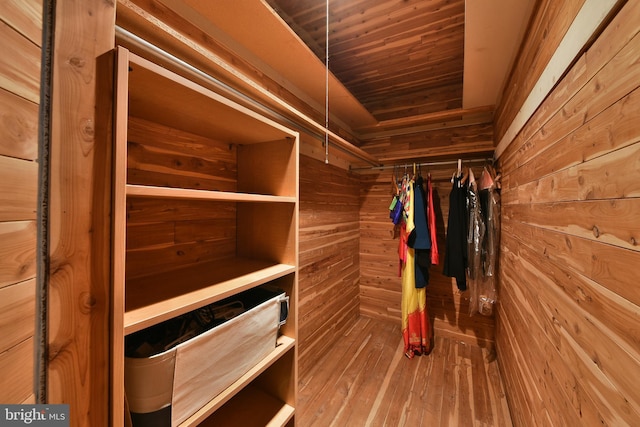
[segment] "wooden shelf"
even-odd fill
[[[126,283],[124,324],[124,333],[127,335],[243,291],[295,272],[296,266],[285,264],[277,264],[251,259],[238,258],[215,261],[194,266],[186,266],[182,268],[149,276],[128,279]]]
[[[288,137],[295,138],[297,133],[216,93],[132,53],[129,53],[129,115],[204,136],[208,136],[235,144],[251,144],[272,141]]]
[[[283,203],[296,203],[296,197],[279,196],[258,194],[227,192],[163,187],[127,184],[125,193],[129,196],[178,199],[203,200],[241,202],[260,202]]]
[[[295,339],[285,336],[280,336],[277,341],[276,348],[258,364],[241,377],[226,390],[217,396],[181,424],[180,427],[188,427],[197,425],[206,426],[264,426],[268,425],[279,426],[285,425],[293,416],[295,409],[271,395],[249,384],[289,351],[293,351]]]

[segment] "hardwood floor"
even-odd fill
[[[400,324],[360,317],[325,357],[300,380],[297,419],[299,426],[321,426],[511,426],[511,420],[497,365],[488,350],[436,336],[434,350],[430,355],[417,357],[410,360],[403,356]]]

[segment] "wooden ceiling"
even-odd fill
[[[330,0],[329,5],[329,69],[367,110],[380,122],[462,108],[464,55],[465,0]],[[324,63],[326,53],[326,2],[316,0],[267,0],[269,4]]]

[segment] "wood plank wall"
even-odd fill
[[[171,270],[187,264],[193,264],[234,257],[236,253],[236,205],[232,203],[172,200],[158,200],[150,198],[131,198],[127,203],[127,248],[126,275],[130,278]],[[226,142],[215,140],[130,116],[128,131],[128,183],[132,184],[176,187],[226,191],[237,191],[237,149]],[[207,220],[204,214],[206,210],[216,212],[216,218]],[[187,173],[190,167],[197,171]]]
[[[546,0],[538,0],[532,15],[536,18],[531,20],[509,78],[496,108],[495,121],[496,134],[501,137],[515,117],[533,86],[539,78],[561,41],[567,29],[586,0],[566,0],[562,1]]]
[[[300,346],[299,355],[299,371],[301,377],[330,349],[337,339],[355,320],[359,314],[359,214],[359,181],[357,176],[344,170],[306,156],[301,156],[300,161],[299,259],[299,307],[298,334]]]
[[[401,279],[398,274],[397,238],[393,238],[393,226],[388,215],[388,209],[391,197],[392,170],[361,173],[361,195],[360,218],[361,233],[360,254],[360,303],[362,315],[397,322],[401,322]],[[441,263],[430,268],[430,281],[427,291],[429,313],[436,335],[448,337],[483,347],[492,347],[494,339],[495,318],[478,315],[469,316],[469,303],[468,292],[459,292],[454,279],[442,275],[445,249],[446,229],[449,207],[450,179],[457,166],[450,166],[442,165],[422,169],[423,175],[428,172],[432,175],[434,191],[434,206],[436,213],[437,237]],[[482,169],[472,167],[478,175]]]
[[[481,157],[487,155],[491,157],[494,151],[493,132],[493,127],[491,123],[481,123],[450,127],[445,127],[426,130],[410,130],[403,134],[381,137],[366,141],[362,144],[361,148],[382,162],[388,164],[400,163],[404,161],[415,162],[424,159],[443,158],[450,159],[458,157]]]
[[[36,324],[36,263],[37,241],[36,226],[38,179],[38,109],[40,101],[40,61],[42,38],[42,0],[8,0],[0,2],[0,43],[3,53],[0,57],[0,403],[35,403],[34,384],[34,335]]]
[[[500,304],[498,308],[496,338],[498,359],[515,425],[640,425],[640,389],[637,382],[640,374],[640,268],[640,137],[640,1],[628,1],[562,79],[499,159],[503,174],[503,221],[500,263]],[[571,17],[556,17],[541,13],[537,26],[556,28],[555,19],[571,22]],[[556,48],[549,45],[557,36],[536,39],[542,50]],[[511,85],[529,89],[524,75],[516,74]],[[507,106],[504,115],[512,118],[515,106]],[[498,117],[498,128],[502,129],[503,117]]]

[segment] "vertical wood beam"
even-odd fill
[[[95,145],[96,57],[114,47],[115,2],[108,0],[57,0],[56,7],[51,116],[49,256],[50,260],[48,302],[48,367],[47,402],[52,403],[66,403],[70,405],[71,426],[100,426],[109,423],[108,401],[109,375],[109,215],[110,193],[108,179],[110,166],[95,153],[102,148]]]

